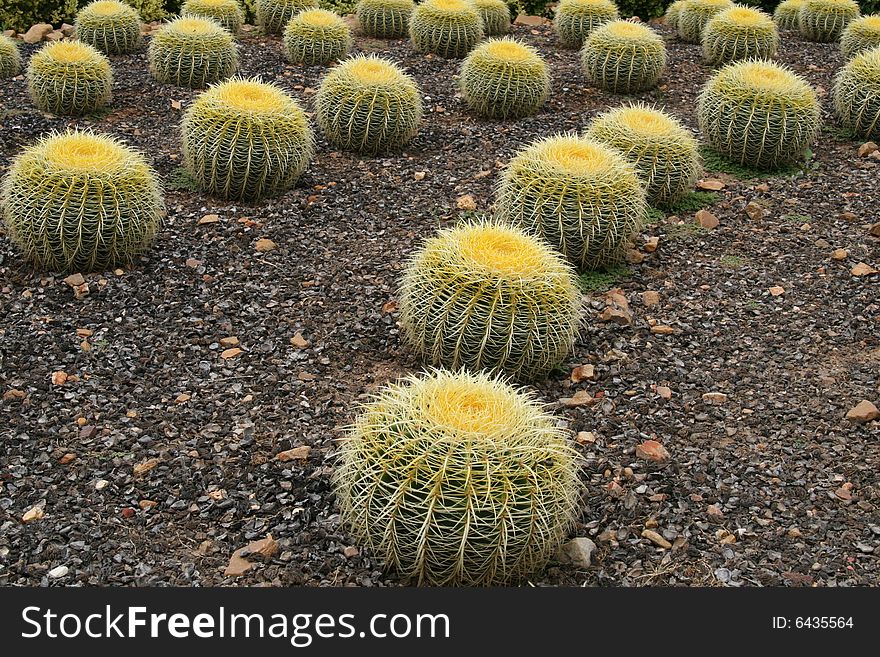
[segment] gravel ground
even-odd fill
[[[458,218],[457,199],[469,193],[480,212],[489,208],[500,168],[524,143],[557,131],[582,129],[595,114],[624,100],[586,86],[575,51],[558,49],[549,28],[516,27],[513,32],[541,50],[554,72],[553,96],[540,115],[513,123],[484,122],[468,115],[452,81],[459,63],[416,55],[406,41],[382,42],[357,37],[357,50],[381,53],[405,65],[422,86],[427,110],[420,134],[404,152],[373,159],[332,151],[320,137],[317,155],[299,185],[283,196],[253,205],[225,204],[191,191],[181,175],[177,124],[194,93],[153,82],[143,52],[114,59],[115,95],[111,113],[75,121],[43,115],[31,106],[21,77],[0,86],[0,174],[18,150],[47,131],[77,124],[116,134],[146,153],[167,184],[168,221],[153,250],[128,270],[86,275],[89,294],[78,297],[62,276],[35,274],[0,236],[0,585],[398,585],[370,554],[357,551],[339,523],[329,482],[336,441],[370,391],[420,366],[400,341],[394,298],[401,267],[423,238]],[[586,460],[587,497],[575,536],[591,537],[598,545],[590,568],[554,563],[533,582],[539,585],[873,585],[880,575],[880,423],[850,424],[843,416],[855,403],[880,397],[880,298],[877,275],[854,277],[849,271],[859,261],[880,269],[880,243],[868,234],[880,200],[880,162],[857,156],[858,145],[836,130],[827,93],[841,57],[835,45],[807,43],[786,32],[779,57],[819,89],[826,121],[810,165],[789,175],[743,180],[719,170],[706,174],[726,183],[716,197],[700,199],[721,223],[712,231],[693,227],[693,207],[655,223],[637,242],[660,238],[655,251],[642,247],[625,274],[590,293],[587,326],[566,365],[536,388],[578,439]],[[711,71],[700,63],[700,47],[679,42],[669,39],[670,74],[643,99],[663,105],[696,130],[694,98]],[[286,65],[279,40],[247,35],[242,41],[242,73],[276,81],[308,107],[324,69]],[[234,551],[271,533],[278,550],[237,577],[224,574]],[[620,287],[633,316],[629,326],[598,320],[611,284]],[[634,448],[650,437],[664,444],[671,458],[659,464],[638,457]],[[594,364],[595,379],[572,384],[569,371],[578,364]],[[279,451],[311,447],[307,459],[279,460]],[[560,403],[581,389],[592,397],[586,406]],[[273,251],[256,252],[261,237],[278,245]],[[758,203],[764,216],[746,216],[749,202]],[[843,261],[830,258],[835,248],[849,251]],[[656,321],[671,333],[651,332]]]

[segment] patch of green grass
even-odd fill
[[[719,261],[720,265],[726,268],[735,269],[748,265],[751,261],[747,257],[730,254],[721,257]]]
[[[714,204],[719,200],[719,193],[712,191],[691,191],[669,205],[662,208],[669,215],[691,214]]]
[[[190,191],[194,192],[199,191],[198,185],[189,172],[184,167],[180,166],[172,171],[167,181],[167,188],[179,191]]]
[[[687,239],[710,232],[698,223],[691,223],[685,222],[683,223],[670,225],[665,229],[664,236],[667,241],[677,241]]]
[[[579,278],[581,290],[586,294],[593,294],[602,293],[610,289],[621,280],[629,277],[632,273],[627,266],[618,266],[611,269],[600,271],[590,271],[582,273]]]
[[[813,155],[812,151],[807,149],[804,154],[804,158],[802,162],[787,165],[779,169],[770,171],[739,164],[728,159],[710,147],[704,145],[699,148],[705,168],[710,171],[727,173],[741,180],[750,180],[761,178],[783,177],[796,175],[810,168]]]
[[[795,214],[786,214],[781,217],[783,220],[789,223],[794,223],[799,225],[812,222],[812,217],[808,215],[793,213]]]
[[[650,206],[647,213],[646,224],[648,226],[654,226],[659,224],[666,218],[666,214],[663,210]]]

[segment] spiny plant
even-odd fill
[[[845,57],[849,59],[861,52],[880,46],[880,14],[874,14],[855,19],[844,29],[840,40],[841,50]]]
[[[858,4],[853,0],[804,0],[799,13],[798,29],[801,35],[809,40],[817,42],[832,42],[838,40],[847,25],[861,14]]]
[[[521,229],[494,221],[472,220],[454,228],[442,230],[428,241],[407,266],[403,276],[399,294],[402,324],[407,342],[428,363],[454,369],[487,370],[527,382],[544,377],[569,354],[579,328],[581,303],[575,272],[554,249],[539,238],[524,233]]]
[[[783,165],[799,160],[814,138],[820,126],[821,114],[816,94],[806,81],[781,65],[768,61],[746,61],[734,62],[723,68],[707,82],[698,98],[697,111],[700,128],[707,142],[720,153],[737,163],[765,169],[776,169]]]
[[[633,93],[654,87],[665,69],[667,57],[664,40],[647,25],[620,20],[605,23],[596,29],[586,38],[581,53],[582,68],[588,79],[599,88],[615,93]]]
[[[283,40],[288,57],[292,63],[311,65],[323,64],[343,58],[351,48],[352,39],[348,25],[335,13],[321,9],[313,9],[300,12],[291,19],[285,28]]]
[[[469,108],[482,116],[497,118],[517,118],[534,113],[544,104],[550,92],[550,79],[547,66],[537,50],[512,38],[507,37],[488,41],[475,48],[465,59],[461,68],[460,83],[463,97]]]
[[[210,88],[199,96],[186,112],[181,125],[184,164],[200,188],[212,195],[227,199],[254,200],[280,193],[294,184],[308,165],[314,151],[313,138],[308,119],[300,105],[277,86],[252,79],[232,78]]]
[[[426,0],[416,6],[411,16],[409,28],[412,42],[416,50],[423,53],[433,53],[445,58],[463,58],[484,36],[482,21],[476,7],[463,0]]]
[[[318,0],[257,0],[256,11],[257,23],[267,34],[280,34],[294,15],[305,9],[318,8],[319,4]]]
[[[579,475],[582,460],[554,419],[533,396],[487,374],[434,370],[384,387],[362,410],[341,447],[333,480],[342,519],[356,539],[385,561],[385,565],[416,584],[481,586],[514,583],[541,570],[570,531],[579,510],[582,487]]]
[[[315,103],[317,120],[327,139],[338,148],[369,154],[375,154],[403,146],[411,140],[417,132],[422,113],[421,95],[417,83],[394,63],[375,56],[357,55],[339,64],[326,75],[318,90]]]
[[[716,66],[743,59],[771,59],[775,54],[779,44],[779,35],[775,24],[770,16],[759,10],[746,6],[736,5],[716,14],[705,26],[702,39],[704,58],[709,65]]]
[[[570,134],[559,134],[534,142],[519,152],[506,167],[498,184],[496,205],[498,217],[523,227],[529,232],[541,236],[581,270],[598,269],[616,264],[623,256],[624,248],[632,237],[645,224],[647,207],[644,188],[633,165],[618,151],[592,138],[583,138]]]
[[[587,129],[586,136],[605,143],[621,152],[635,167],[645,186],[648,202],[654,205],[667,206],[674,203],[692,189],[702,170],[698,141],[682,125],[675,117],[640,102],[628,106],[615,108],[596,117]]]
[[[799,13],[804,0],[783,0],[783,2],[779,3],[773,13],[773,19],[780,30],[797,30],[799,27]]]
[[[112,92],[112,69],[107,57],[90,45],[75,41],[62,41],[48,44],[32,56],[26,74],[29,91],[33,101],[40,110],[54,114],[75,116],[93,112],[105,106],[110,100]]]
[[[18,46],[13,39],[5,35],[0,34],[0,79],[4,78],[13,77],[19,74],[22,68],[22,61]]]
[[[153,37],[148,47],[148,59],[151,73],[158,81],[183,87],[202,88],[232,75],[238,67],[238,53],[234,39],[230,33],[213,20],[183,17],[162,26]]]
[[[667,7],[664,16],[664,23],[677,32],[678,30],[678,22],[682,8],[686,0],[676,0]]]
[[[701,42],[704,27],[713,16],[734,5],[731,0],[685,0],[680,10],[677,25],[678,34],[679,38],[686,42],[697,43]]]
[[[243,9],[237,0],[186,0],[181,7],[181,16],[212,19],[218,23],[232,34],[237,35],[245,19]]]
[[[504,0],[470,0],[478,12],[483,23],[484,34],[487,36],[500,36],[508,33],[510,28],[511,18],[510,8]]]
[[[589,34],[602,24],[619,18],[618,8],[612,0],[562,0],[557,8],[553,23],[554,30],[561,45],[567,48],[580,48]]]
[[[362,32],[369,37],[396,39],[407,37],[409,33],[409,23],[415,4],[412,0],[359,0],[356,6],[356,16]]]
[[[844,126],[858,136],[873,139],[880,137],[880,46],[856,54],[843,68],[838,71],[833,84],[832,95],[835,112]]]
[[[15,159],[2,184],[2,204],[5,223],[10,237],[28,259],[44,270],[74,272],[102,270],[129,262],[149,246],[160,225],[164,210],[161,191],[154,173],[142,155],[130,149],[117,139],[84,131],[73,130],[48,135],[26,149]]]
[[[98,0],[85,6],[77,13],[74,24],[76,39],[90,45],[107,54],[126,54],[134,51],[142,43],[140,15],[131,7],[116,0]]]

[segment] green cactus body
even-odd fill
[[[320,9],[304,10],[293,17],[285,29],[283,40],[288,57],[292,63],[312,65],[323,64],[344,58],[351,48],[352,40],[348,25],[335,13]]]
[[[663,39],[650,28],[642,24],[619,20],[603,24],[588,36],[581,51],[582,68],[590,82],[600,88],[613,93],[634,93],[654,87],[665,69],[667,55]]]
[[[151,74],[157,81],[182,87],[202,88],[229,77],[236,71],[238,64],[238,54],[234,39],[230,33],[213,20],[197,18],[180,18],[165,25],[157,31],[149,45],[148,56]]]
[[[0,34],[0,79],[17,76],[22,71],[22,59],[16,42],[11,38],[4,35]]]
[[[804,0],[799,13],[798,29],[801,35],[806,39],[817,42],[832,42],[838,40],[846,27],[851,21],[859,17],[860,13],[858,4],[853,0]]]
[[[557,8],[553,23],[554,30],[561,45],[567,48],[580,48],[589,34],[601,25],[619,18],[618,7],[610,0],[562,0]]]
[[[404,146],[416,135],[422,114],[421,96],[416,82],[393,63],[375,56],[354,56],[336,66],[325,76],[316,95],[316,118],[325,136],[337,148],[372,155]]]
[[[280,34],[294,15],[305,9],[318,8],[319,4],[318,0],[257,0],[256,15],[259,26],[268,34]]]
[[[143,157],[112,137],[77,131],[48,135],[25,150],[15,159],[2,184],[2,204],[6,227],[11,238],[29,260],[45,270],[71,272],[98,271],[129,262],[150,245],[161,223],[164,207],[156,176]]]
[[[875,14],[854,19],[843,31],[840,41],[842,54],[848,59],[864,51],[880,46],[880,14]]]
[[[233,35],[237,35],[244,21],[244,13],[238,0],[186,0],[181,7],[181,17],[187,17],[202,18],[214,20]]]
[[[408,37],[410,17],[415,7],[413,0],[359,0],[356,6],[356,16],[362,32],[367,36],[375,38],[398,39]]]
[[[647,209],[645,191],[634,167],[617,151],[598,141],[570,135],[557,135],[533,142],[513,158],[504,171],[498,186],[496,204],[498,217],[523,227],[531,233],[541,236],[581,270],[599,269],[616,263],[622,258],[625,247],[631,238],[645,224]]]
[[[426,0],[414,9],[410,19],[410,34],[413,45],[417,51],[424,53],[433,53],[445,58],[463,58],[484,36],[482,22],[478,11],[470,4],[462,0]]]
[[[473,5],[477,10],[483,23],[483,28],[485,36],[499,36],[507,34],[510,29],[511,19],[510,8],[504,0],[470,0]]]
[[[737,163],[764,169],[772,169],[799,160],[815,137],[820,125],[820,109],[815,92],[806,81],[782,66],[768,61],[740,61],[726,66],[707,82],[698,98],[697,111],[700,128],[704,137],[713,148]]]
[[[98,0],[85,6],[77,13],[74,24],[77,39],[96,48],[104,53],[113,55],[130,53],[137,49],[142,43],[140,15],[131,7],[115,0]]]
[[[705,61],[710,65],[717,66],[744,59],[771,59],[775,54],[779,44],[779,37],[776,25],[770,16],[758,10],[744,6],[736,5],[717,14],[709,20],[704,29],[702,42]]]
[[[202,190],[220,198],[252,201],[282,192],[293,185],[308,165],[314,150],[312,134],[307,116],[299,104],[276,86],[249,79],[232,78],[216,85],[201,94],[186,112],[181,127],[185,165]]]
[[[620,151],[635,167],[645,186],[648,202],[654,205],[667,206],[692,189],[702,170],[697,140],[673,117],[659,110],[638,103],[630,106],[615,108],[596,117],[585,134]]]
[[[427,363],[454,369],[464,368],[476,372],[487,370],[527,382],[542,378],[565,358],[574,343],[580,320],[581,296],[574,271],[552,248],[539,238],[525,234],[521,229],[494,222],[478,221],[443,230],[428,241],[406,268],[400,290],[401,321],[407,341]]]
[[[880,135],[880,46],[856,54],[835,76],[832,95],[835,112],[843,125],[864,139],[877,139]]]
[[[40,110],[58,115],[76,116],[96,111],[106,105],[110,101],[112,93],[112,69],[107,57],[90,45],[74,41],[63,41],[48,44],[32,56],[27,71],[27,82],[32,100]]]
[[[461,68],[460,83],[464,100],[473,111],[482,116],[494,118],[517,118],[535,113],[545,102],[550,92],[550,79],[546,64],[535,49],[509,37],[487,41],[473,50],[464,61]]]
[[[773,13],[773,19],[777,26],[781,30],[798,30],[799,26],[799,13],[804,0],[783,0],[783,2],[779,3]]]
[[[677,25],[678,35],[681,40],[692,43],[701,43],[704,28],[711,18],[722,11],[733,6],[733,2],[729,0],[685,0],[680,10]]]
[[[370,404],[365,406],[341,446],[333,481],[342,520],[354,536],[406,580],[419,584],[475,586],[512,584],[537,574],[561,545],[579,512],[582,487],[579,475],[582,459],[556,424],[556,419],[528,394],[485,374],[455,373],[437,370],[384,387]]]
[[[664,20],[665,24],[677,32],[678,28],[678,22],[681,10],[686,0],[676,0],[667,7],[664,16]]]

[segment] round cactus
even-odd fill
[[[403,146],[416,135],[422,112],[420,91],[415,81],[392,62],[371,55],[352,57],[333,68],[324,78],[316,95],[316,114],[318,123],[328,140],[338,148],[369,154],[375,154]]]
[[[550,79],[546,64],[535,49],[509,37],[488,41],[475,48],[462,63],[460,81],[463,98],[470,108],[481,116],[496,118],[517,118],[534,113],[544,104],[550,92]]]
[[[417,51],[424,53],[433,53],[445,58],[462,58],[484,37],[482,21],[476,7],[463,0],[426,0],[415,7],[410,19],[410,34],[413,45]]]
[[[232,34],[237,35],[245,19],[243,9],[237,0],[186,0],[181,7],[181,17],[204,18],[214,20]]]
[[[647,199],[649,203],[662,206],[669,205],[691,190],[702,170],[697,140],[687,131],[677,119],[661,111],[640,103],[617,108],[596,116],[585,135],[619,150],[634,165],[646,188]]]
[[[80,9],[75,18],[74,26],[77,39],[107,54],[126,54],[132,52],[142,44],[140,15],[131,6],[116,0],[97,0]]]
[[[845,57],[849,59],[861,52],[880,46],[880,13],[861,17],[854,20],[845,28],[840,38],[841,50]]]
[[[313,138],[307,117],[299,104],[278,87],[251,79],[232,78],[216,85],[200,95],[185,113],[181,128],[185,165],[201,189],[213,195],[228,199],[253,200],[279,193],[293,185],[308,165],[313,153]]]
[[[27,71],[27,81],[31,97],[40,110],[54,114],[75,116],[93,112],[103,107],[110,101],[112,90],[112,69],[107,57],[90,45],[75,41],[63,41],[48,44],[32,56]]]
[[[318,0],[257,0],[256,15],[258,24],[267,34],[280,34],[294,15],[305,9],[318,8],[319,4]]]
[[[335,13],[321,9],[312,9],[300,12],[292,18],[285,29],[283,40],[288,57],[292,63],[312,65],[322,64],[341,59],[347,54],[353,43],[348,25]]]
[[[685,0],[676,0],[667,7],[664,16],[664,23],[677,32],[678,28],[678,22],[681,10]]]
[[[832,93],[835,112],[844,126],[860,137],[867,139],[875,139],[880,137],[880,46],[856,54],[844,67],[840,69],[835,77]]]
[[[0,34],[0,79],[17,76],[21,71],[22,67],[22,59],[17,45],[14,40],[7,36]]]
[[[618,262],[629,240],[645,224],[647,209],[645,191],[635,169],[621,153],[596,140],[569,135],[557,135],[533,142],[513,158],[503,173],[497,191],[497,213],[500,219],[522,226],[527,230],[542,237],[582,270],[598,269]]]
[[[717,14],[709,20],[704,29],[702,42],[705,61],[710,65],[716,66],[744,59],[770,59],[775,55],[779,42],[777,27],[770,16],[759,10],[740,5],[736,5]]]
[[[452,369],[487,370],[527,382],[544,377],[565,358],[574,343],[580,320],[581,295],[574,270],[543,240],[526,234],[520,229],[495,222],[479,221],[444,230],[428,241],[406,268],[400,288],[401,321],[407,341],[426,362]]]
[[[510,8],[504,0],[471,0],[471,2],[478,12],[483,23],[483,28],[485,36],[499,36],[507,34],[510,29],[511,19]]]
[[[557,8],[553,23],[553,28],[562,46],[568,48],[580,48],[589,34],[602,24],[619,18],[618,8],[612,0],[562,0]]]
[[[409,27],[410,17],[415,6],[414,0],[359,0],[356,6],[356,16],[362,32],[368,37],[395,39],[404,38],[409,35]]]
[[[735,162],[764,169],[772,169],[799,160],[813,140],[820,125],[820,110],[816,94],[807,82],[784,67],[768,61],[742,61],[727,65],[707,82],[698,99],[697,111],[700,128],[705,138],[712,147]]]
[[[148,57],[151,75],[158,81],[183,87],[202,88],[233,75],[238,65],[238,56],[236,44],[231,34],[213,20],[183,17],[175,20],[163,26],[158,30],[149,44]]]
[[[773,13],[773,19],[777,26],[781,30],[797,30],[799,27],[799,13],[804,0],[783,0],[783,2],[779,3]]]
[[[850,22],[860,16],[859,5],[853,0],[804,0],[799,13],[798,28],[801,35],[806,39],[817,42],[833,42],[840,38],[843,31]]]
[[[705,26],[712,17],[724,10],[730,8],[734,3],[730,0],[685,0],[679,12],[677,25],[678,35],[681,40],[692,43],[701,43],[703,31]]]
[[[129,262],[150,245],[159,227],[164,210],[161,193],[156,176],[143,157],[114,138],[80,131],[68,131],[47,136],[25,150],[15,159],[2,185],[2,203],[7,230],[11,238],[29,260],[45,270],[73,272],[101,270]]]
[[[455,373],[439,370],[385,387],[362,411],[342,446],[333,479],[342,518],[355,537],[405,578],[421,585],[495,585],[514,583],[541,570],[570,531],[579,509],[582,486],[579,475],[582,460],[548,413],[529,395],[485,374]]]
[[[581,53],[582,67],[589,81],[601,89],[615,93],[633,93],[654,87],[665,69],[667,57],[664,41],[658,34],[644,24],[619,20],[606,23],[597,28],[586,38]]]

